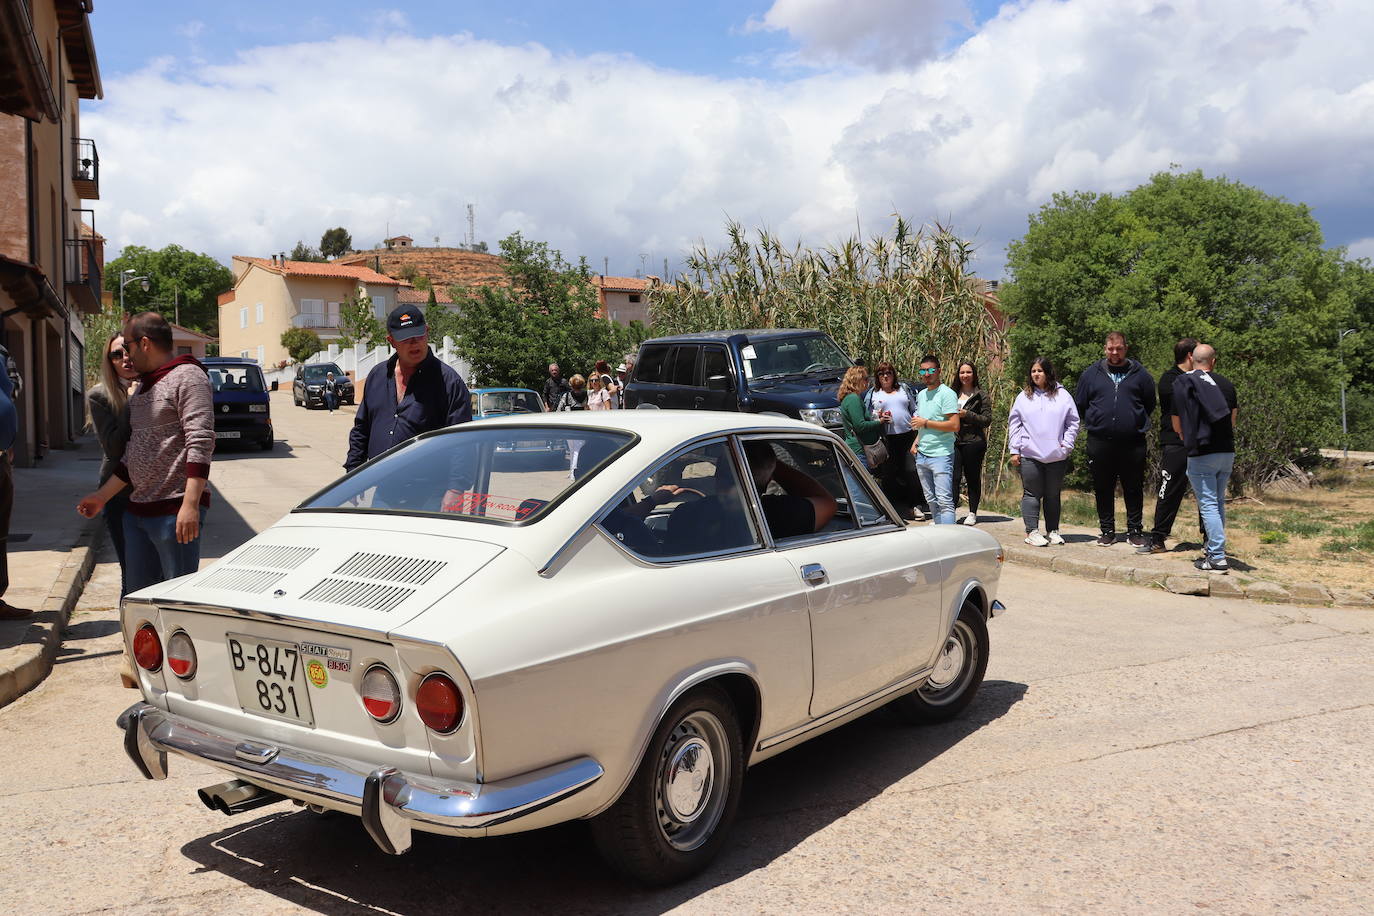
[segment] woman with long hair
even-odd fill
[[[1073,398],[1058,381],[1053,364],[1047,357],[1039,356],[1032,360],[1024,390],[1017,395],[1009,416],[1008,447],[1012,464],[1019,467],[1023,483],[1022,514],[1027,535],[1024,542],[1033,546],[1060,545],[1064,543],[1059,531],[1062,486],[1080,424],[1079,416]],[[1043,505],[1047,535],[1039,532],[1039,516]]]
[[[607,360],[596,360],[594,378],[599,378],[607,395],[607,409],[619,407],[619,399],[620,387],[617,383],[616,378]]]
[[[595,372],[590,379],[590,391],[587,396],[587,410],[608,410],[613,408],[612,396],[601,374]]]
[[[103,486],[113,474],[123,457],[131,432],[128,402],[139,374],[134,368],[121,331],[116,331],[107,338],[100,370],[101,381],[89,390],[87,395],[92,422],[103,455],[99,473],[99,485]],[[107,502],[102,512],[121,567],[121,598],[126,592],[125,559],[123,518],[128,502],[128,487]]]
[[[895,367],[891,362],[883,361],[877,365],[874,374],[877,384],[865,394],[865,409],[872,418],[882,420],[884,439],[888,452],[888,459],[881,469],[881,479],[884,490],[906,517],[928,516],[928,506],[910,453],[917,434],[910,422],[916,411],[915,397],[906,384],[899,380]]]
[[[987,448],[987,432],[992,416],[992,399],[981,387],[977,369],[971,361],[964,360],[957,366],[954,389],[959,405],[960,426],[955,441],[954,470],[954,501],[957,506],[961,484],[966,483],[968,498],[968,512],[962,522],[966,525],[976,525],[978,508],[981,500],[983,466]]]
[[[866,467],[870,467],[863,447],[875,445],[883,434],[883,418],[870,419],[865,415],[864,396],[869,387],[870,379],[867,369],[862,366],[852,366],[846,371],[836,395],[840,405],[845,431],[845,441]],[[878,469],[868,468],[875,473]]]

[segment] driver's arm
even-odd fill
[[[774,468],[773,479],[790,495],[803,497],[812,503],[815,517],[814,531],[819,531],[832,520],[838,510],[838,503],[822,484],[804,472],[779,460]]]

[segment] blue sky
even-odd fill
[[[919,224],[941,220],[978,243],[976,270],[1000,278],[1008,242],[1025,232],[1027,218],[1059,191],[1125,192],[1171,166],[1226,176],[1312,207],[1331,243],[1374,257],[1374,21],[1360,4],[1330,0],[856,0],[769,0],[638,3],[468,0],[382,7],[356,2],[133,3],[103,0],[92,17],[107,98],[82,106],[82,131],[100,144],[103,194],[95,215],[111,246],[181,244],[220,258],[285,250],[342,224],[366,247],[392,232],[449,245],[461,240],[466,204],[476,206],[479,238],[491,244],[516,230],[620,274],[679,263],[693,245],[719,246],[727,217],[813,247],[885,229],[896,212]]]

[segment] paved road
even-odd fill
[[[909,729],[876,714],[753,769],[732,841],[712,872],[682,886],[653,893],[627,888],[607,876],[578,824],[519,837],[464,841],[420,835],[411,854],[394,860],[378,852],[356,822],[277,805],[231,819],[203,809],[193,791],[222,777],[177,758],[166,783],[145,783],[123,757],[113,719],[136,695],[117,686],[116,571],[108,555],[87,589],[52,677],[0,714],[0,746],[8,751],[0,776],[0,911],[7,913],[425,913],[483,911],[602,913],[715,912],[1374,912],[1374,677],[1374,613],[1185,597],[1007,568],[1002,596],[1013,609],[992,624],[993,653],[985,687],[965,720],[936,728]],[[210,515],[210,554],[233,546],[233,538],[266,525],[339,467],[348,418],[292,409],[288,397],[275,407],[284,447],[270,458],[253,452],[219,457],[213,476],[224,500]]]

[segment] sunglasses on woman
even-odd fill
[[[126,350],[121,348],[110,351],[109,356],[110,360],[122,360],[126,355]]]

